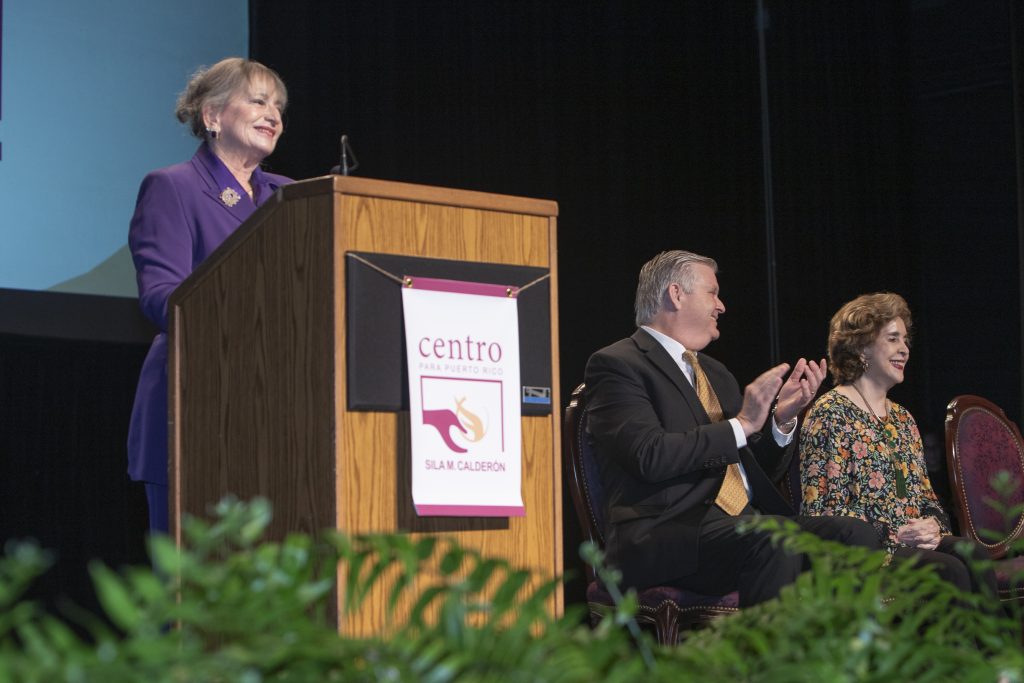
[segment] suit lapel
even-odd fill
[[[683,373],[679,366],[660,343],[644,330],[640,329],[632,337],[634,341],[645,354],[649,361],[676,386],[698,422],[708,424],[710,420],[693,387]]]
[[[204,181],[203,192],[208,198],[230,214],[240,223],[244,222],[255,210],[255,205],[228,170],[203,144],[193,157],[192,162],[198,174]]]
[[[221,190],[205,188],[204,192],[209,198],[231,214],[240,223],[245,221],[253,212],[255,208],[249,200],[247,196],[243,195],[244,199],[239,199],[233,206],[229,206],[222,198],[222,194],[226,188],[220,189]],[[235,192],[239,192],[236,188]]]

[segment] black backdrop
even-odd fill
[[[251,56],[279,70],[291,90],[286,133],[270,165],[296,178],[322,174],[338,162],[337,136],[348,133],[368,177],[555,199],[560,205],[559,244],[562,394],[578,383],[589,352],[630,332],[636,270],[662,248],[688,248],[719,259],[726,311],[721,339],[709,350],[727,361],[743,383],[771,364],[762,115],[769,115],[772,196],[782,361],[804,354],[822,355],[828,318],[841,303],[862,292],[886,289],[905,294],[917,316],[917,342],[906,385],[896,391],[927,430],[941,430],[944,405],[954,394],[971,391],[992,397],[1016,417],[1020,414],[1018,229],[1010,13],[1020,0],[977,2],[767,2],[766,58],[767,108],[761,107],[755,2],[494,2],[269,2],[251,0]]]
[[[931,445],[932,465],[940,469],[944,406],[960,392],[986,395],[1021,420],[1021,264],[1019,197],[1022,193],[1020,120],[1024,98],[1024,0],[768,0],[763,64],[759,57],[756,0],[652,1],[369,0],[332,2],[250,0],[251,56],[277,69],[291,88],[287,130],[270,167],[296,178],[321,175],[338,162],[337,136],[348,133],[368,177],[554,199],[560,204],[559,239],[561,381],[563,401],[579,380],[590,351],[632,332],[632,299],[638,267],[662,248],[688,248],[718,258],[726,306],[721,338],[708,351],[727,362],[743,383],[774,362],[770,341],[777,333],[781,359],[823,354],[827,319],[841,303],[862,292],[889,289],[906,295],[916,315],[917,336],[906,382],[893,393],[914,412]],[[110,328],[109,306],[71,302],[65,315],[12,309],[6,303],[37,298],[13,293],[0,307],[0,539],[33,534],[58,552],[58,565],[37,591],[53,602],[63,595],[90,604],[84,566],[91,556],[116,564],[143,561],[144,497],[124,477],[126,419],[148,336],[105,338],[106,332],[47,332],[38,327],[89,317],[94,327]],[[777,329],[772,329],[768,243],[776,244]],[[572,567],[578,536],[566,507],[566,560]],[[582,598],[575,584],[566,599]],[[770,140],[761,136],[766,115]]]
[[[291,89],[285,136],[271,161],[273,170],[300,177],[323,174],[338,161],[337,136],[348,133],[368,177],[554,199],[560,204],[559,242],[561,382],[563,401],[580,378],[590,351],[632,332],[632,293],[639,265],[661,249],[688,248],[717,258],[727,311],[720,340],[710,347],[744,383],[775,361],[824,355],[828,319],[839,305],[864,291],[893,290],[906,296],[916,316],[916,341],[907,380],[893,395],[912,410],[926,435],[939,489],[943,487],[942,432],[945,404],[960,392],[986,395],[1019,419],[1021,407],[1019,224],[1013,64],[1022,62],[1012,29],[1023,15],[1020,0],[839,2],[766,0],[764,59],[759,59],[757,0],[678,2],[619,0],[555,3],[548,0],[403,2],[399,0],[330,3],[250,1],[250,55],[278,70]],[[566,558],[571,565],[576,541],[567,506]],[[778,328],[772,328],[772,286],[777,287]],[[770,339],[777,334],[781,359],[772,358]],[[776,244],[775,275],[769,265],[769,242]]]

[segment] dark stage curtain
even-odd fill
[[[580,378],[589,352],[632,331],[632,293],[640,264],[662,249],[684,247],[722,259],[724,295],[731,311],[722,324],[741,378],[768,363],[767,350],[741,341],[752,328],[760,337],[765,318],[759,284],[764,275],[756,45],[752,9],[749,3],[627,3],[473,2],[410,3],[386,2],[252,4],[252,56],[279,69],[291,92],[286,134],[272,160],[274,168],[298,177],[322,174],[338,162],[337,139],[342,131],[350,136],[365,176],[558,200],[559,206],[562,383],[565,395]]]
[[[66,600],[97,613],[99,609],[86,568],[91,560],[101,560],[112,567],[148,563],[143,542],[148,523],[145,495],[141,485],[128,482],[125,445],[129,415],[138,374],[147,346],[138,345],[0,335],[0,540],[33,538],[54,554],[55,564],[33,587],[29,594],[55,610]]]
[[[286,134],[272,160],[273,169],[297,177],[321,175],[338,162],[337,136],[348,133],[368,177],[554,199],[559,202],[561,388],[566,400],[592,350],[632,332],[632,296],[639,265],[664,248],[688,248],[718,258],[726,313],[711,353],[725,360],[743,384],[771,364],[761,115],[769,115],[781,359],[824,355],[828,320],[839,304],[866,291],[891,290],[905,295],[917,316],[917,340],[906,383],[893,395],[915,414],[940,456],[943,409],[958,392],[984,394],[1018,416],[1020,379],[1019,284],[1008,6],[1006,0],[872,2],[766,1],[767,111],[761,108],[756,2],[495,2],[272,2],[251,0],[251,56],[276,68],[291,88]],[[572,560],[576,542],[567,530],[566,558]]]
[[[390,2],[251,4],[251,55],[279,70],[291,91],[286,133],[272,160],[274,168],[295,177],[323,174],[338,161],[337,138],[343,131],[350,136],[365,176],[558,200],[559,206],[559,267],[561,379],[563,399],[580,380],[589,353],[633,331],[633,292],[640,265],[663,248],[685,248],[719,257],[728,315],[722,320],[723,338],[714,351],[731,360],[739,378],[749,379],[769,362],[764,330],[767,318],[761,293],[764,274],[757,57],[752,5],[745,3],[558,3],[530,0],[516,3],[474,2],[408,3]],[[563,492],[566,565],[582,576],[576,551],[581,538],[567,491]],[[584,586],[574,581],[565,589],[568,602],[581,602]]]

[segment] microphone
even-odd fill
[[[358,168],[359,163],[349,142],[347,134],[342,134],[340,138],[340,163],[331,169],[330,173],[348,176],[350,172]]]

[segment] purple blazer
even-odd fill
[[[151,172],[142,181],[129,233],[129,245],[136,269],[140,303],[144,315],[162,330],[154,339],[141,371],[132,411],[128,437],[128,474],[133,479],[167,486],[168,479],[167,303],[171,294],[184,279],[282,185],[290,183],[292,179],[255,169],[251,180],[255,201],[251,200],[231,173],[203,143],[190,161]]]

